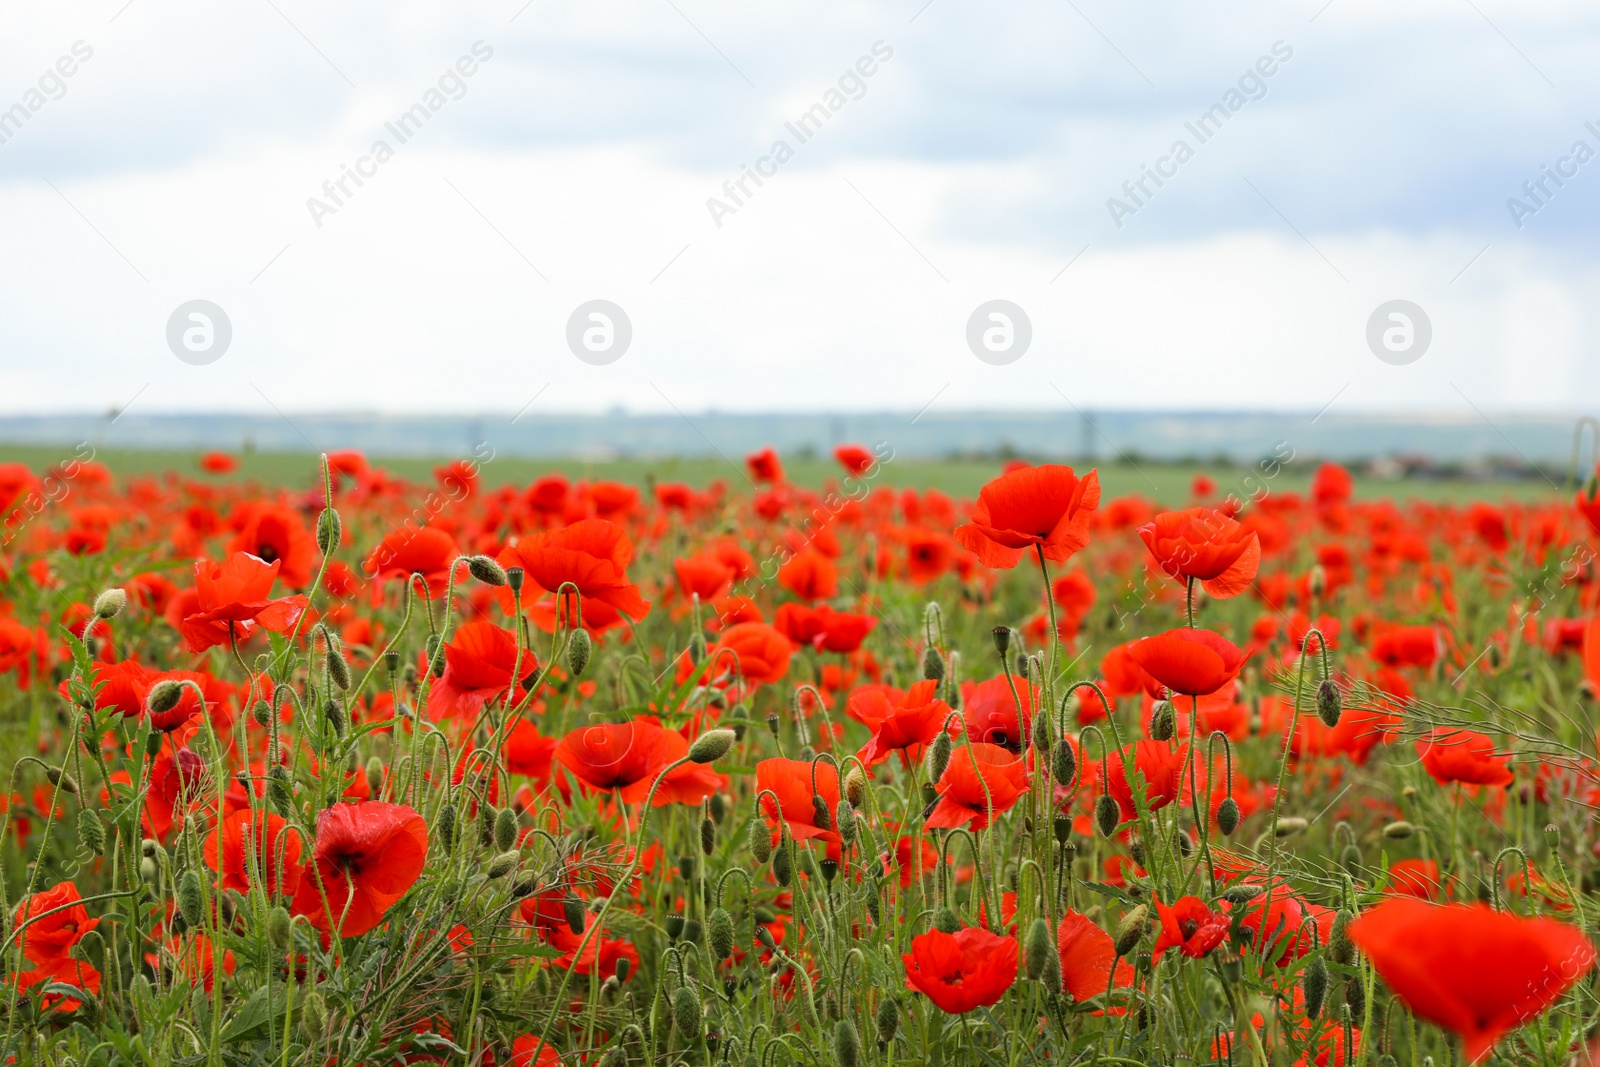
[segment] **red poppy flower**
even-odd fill
[[[1213,912],[1200,897],[1184,896],[1169,907],[1158,899],[1154,901],[1161,926],[1161,932],[1152,950],[1152,955],[1157,959],[1168,947],[1176,947],[1185,956],[1198,959],[1206,956],[1226,938],[1229,926],[1227,911]]]
[[[314,871],[304,872],[293,902],[294,913],[306,916],[316,928],[327,931],[337,928],[340,937],[358,936],[380,924],[386,911],[410,890],[425,866],[428,847],[428,829],[424,818],[409,806],[370,801],[337,803],[319,813],[313,855]]]
[[[971,927],[959,930],[953,935],[931,930],[912,939],[911,952],[902,957],[906,972],[906,988],[923,993],[941,1010],[949,1014],[960,1014],[996,1003],[1014,983],[1018,967],[1019,946],[1015,938],[997,935],[981,928]]]
[[[1456,783],[1479,785],[1508,785],[1515,777],[1510,767],[1511,754],[1496,752],[1493,740],[1485,735],[1470,730],[1440,727],[1431,731],[1415,743],[1424,769],[1441,785]]]
[[[838,577],[837,568],[833,561],[815,549],[807,548],[782,565],[778,572],[779,583],[800,598],[811,601],[831,599],[838,594]]]
[[[920,759],[924,745],[933,741],[952,712],[948,705],[935,697],[938,686],[937,681],[926,680],[915,683],[907,693],[899,694],[880,686],[864,687],[850,695],[846,713],[873,729],[873,735],[857,755],[869,767],[887,760],[894,751],[902,751],[909,760]]]
[[[817,839],[836,845],[842,840],[832,821],[841,795],[837,769],[830,763],[778,758],[759,761],[756,767],[756,792],[770,791],[774,796],[761,796],[760,805],[769,825],[775,828],[781,818],[793,839],[797,841]],[[827,810],[828,828],[817,826],[816,797],[821,797]]]
[[[1377,633],[1370,648],[1374,659],[1389,667],[1413,666],[1426,669],[1432,666],[1442,653],[1442,639],[1438,628],[1428,625],[1412,626],[1390,626]]]
[[[1439,900],[1443,895],[1437,861],[1417,858],[1396,860],[1389,868],[1389,891],[1397,895],[1403,895],[1425,900]]]
[[[475,718],[488,701],[496,699],[513,690],[512,670],[519,670],[518,693],[523,692],[539,669],[532,651],[523,648],[519,664],[516,638],[513,633],[486,620],[479,619],[463,623],[444,646],[446,668],[430,689],[427,708],[430,718],[437,722],[450,717]]]
[[[625,573],[635,550],[626,532],[613,522],[599,518],[581,520],[564,528],[533,534],[502,550],[498,558],[501,565],[524,567],[528,581],[539,589],[554,592],[567,582],[575,585],[585,605],[592,600],[608,605],[636,622],[646,615],[651,607]],[[502,608],[512,610],[515,598],[508,586],[501,591]],[[525,605],[530,600],[530,590],[525,587],[522,594]]]
[[[746,465],[751,479],[758,483],[782,483],[785,479],[784,469],[777,452],[769,446],[760,451],[746,455]]]
[[[203,470],[209,473],[224,474],[230,473],[237,469],[238,463],[237,458],[229,454],[220,452],[206,452],[200,456],[200,465]]]
[[[565,735],[557,745],[553,757],[586,786],[601,791],[617,790],[623,803],[644,802],[661,770],[687,753],[687,740],[647,716],[620,723],[595,724],[578,728]],[[723,779],[698,764],[685,764],[657,789],[654,806],[676,803],[695,803],[714,792]]]
[[[221,564],[197,560],[195,567],[197,610],[182,619],[181,629],[190,652],[202,652],[214,646],[228,644],[231,639],[243,640],[259,627],[279,634],[292,629],[308,605],[308,599],[301,594],[270,600],[270,592],[280,568],[280,562],[268,563],[246,552],[234,552]]]
[[[1348,928],[1351,939],[1367,954],[1386,986],[1418,1016],[1461,1036],[1466,1061],[1481,1060],[1504,1034],[1531,1021],[1554,1003],[1596,963],[1595,948],[1579,929],[1547,918],[1528,918],[1494,910],[1483,904],[1437,905],[1406,897],[1390,897],[1363,914]]]
[[[1175,746],[1170,743],[1145,739],[1124,747],[1119,753],[1113,752],[1108,759],[1107,791],[1118,804],[1122,821],[1129,821],[1138,815],[1124,760],[1131,764],[1131,769],[1144,780],[1147,810],[1159,810],[1178,798],[1181,777],[1188,746]]]
[[[859,477],[871,469],[876,461],[874,454],[866,447],[856,444],[844,444],[836,447],[833,452],[833,456],[850,475]]]
[[[139,717],[145,714],[145,704],[149,690],[155,680],[151,672],[141,664],[129,660],[116,663],[95,665],[91,678],[91,685],[100,687],[95,696],[96,710],[114,709],[125,716]],[[68,683],[64,681],[57,688],[63,698],[68,697]],[[189,693],[191,703],[194,697]]]
[[[962,683],[962,713],[965,730],[972,740],[999,746],[1018,754],[1028,744],[1036,704],[1039,699],[1038,689],[1021,676],[1000,676],[977,683]]]
[[[702,603],[709,603],[727,592],[734,579],[734,569],[722,560],[710,554],[674,560],[673,566],[679,589],[685,599],[697,595]]]
[[[1209,595],[1218,599],[1233,597],[1247,589],[1257,574],[1261,557],[1261,546],[1257,535],[1223,512],[1209,508],[1192,508],[1159,514],[1151,523],[1140,528],[1139,533],[1165,575],[1181,581],[1197,579]]]
[[[257,816],[246,808],[231,813],[208,836],[203,848],[203,859],[208,868],[221,873],[221,888],[248,894],[257,879],[251,874],[252,868],[269,893],[293,896],[298,889],[304,869],[301,861],[302,843],[298,833],[284,832],[286,824],[283,818],[270,811]]]
[[[539,1037],[533,1034],[522,1034],[515,1039],[512,1046],[512,1067],[561,1067],[561,1057],[555,1048],[541,1041]]]
[[[15,936],[22,943],[25,959],[40,965],[67,959],[71,948],[100,923],[99,918],[90,918],[86,908],[78,902],[82,899],[76,884],[68,880],[23,899],[16,908],[13,926],[14,931],[34,916],[42,916]]]
[[[809,645],[819,651],[846,653],[857,651],[864,639],[877,626],[878,620],[874,616],[837,611],[825,604],[811,607],[791,601],[779,606],[774,619],[774,626],[798,648]]]
[[[1247,657],[1240,649],[1221,635],[1209,630],[1193,628],[1178,628],[1136,641],[1129,649],[1129,655],[1145,672],[1174,693],[1203,696],[1215,692],[1236,678]]]
[[[542,790],[549,782],[555,750],[559,739],[542,735],[532,722],[520,718],[508,736],[503,748],[503,755],[508,773],[532,777]]]
[[[258,503],[249,505],[234,520],[238,531],[226,546],[229,552],[247,552],[268,563],[281,562],[280,579],[291,588],[303,588],[311,583],[317,561],[317,553],[314,538],[293,510],[281,505]]]
[[[1088,544],[1090,521],[1101,497],[1097,471],[1092,471],[1080,479],[1070,467],[1054,465],[1015,469],[984,485],[971,512],[971,523],[957,528],[953,534],[958,543],[974,552],[987,567],[1012,568],[1027,554],[1042,550],[1045,559],[1060,562],[1069,558]]]
[[[972,830],[982,830],[990,824],[992,816],[1008,811],[1023,794],[1029,792],[1029,777],[1025,761],[1002,747],[980,742],[973,742],[954,752],[936,787],[939,797],[925,823],[928,829],[948,829],[970,823]]]
[[[716,644],[708,653],[713,663],[713,673],[719,676],[732,671],[735,665],[746,682],[758,685],[778,682],[787,671],[792,653],[792,645],[784,635],[768,624],[757,622],[740,622],[727,627]]]
[[[1131,986],[1134,980],[1134,968],[1117,956],[1112,937],[1091,920],[1078,912],[1069,910],[1063,917],[1058,928],[1058,946],[1064,988],[1078,1002],[1107,994],[1108,987],[1123,988]]]
[[[412,573],[424,575],[427,588],[426,596],[430,599],[442,598],[448,589],[451,564],[460,554],[455,538],[435,526],[413,527],[409,525],[388,533],[369,555],[363,565],[363,575],[374,579],[374,597],[378,595],[379,584],[390,580],[409,581]]]

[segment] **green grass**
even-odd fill
[[[652,475],[659,481],[682,481],[700,488],[720,477],[737,489],[745,484],[742,463],[715,458],[687,457],[636,458],[594,461],[568,457],[535,458],[500,455],[481,467],[485,485],[527,484],[543,474],[558,470],[569,477],[642,484]],[[1203,472],[1215,479],[1220,492],[1249,496],[1261,486],[1269,492],[1306,491],[1314,467],[1310,462],[1291,463],[1269,480],[1257,468],[1211,464],[1143,462],[1136,465],[1120,461],[1096,463],[1106,497],[1137,493],[1168,504],[1186,502],[1192,477]],[[1390,497],[1461,501],[1473,499],[1535,501],[1559,495],[1543,480],[1384,479],[1356,472],[1357,497]],[[955,497],[971,497],[1002,469],[1001,460],[938,460],[899,458],[883,465],[874,482],[893,487],[936,488]],[[254,479],[265,485],[311,485],[316,475],[316,458],[308,453],[253,452],[241,455],[239,471],[227,479]],[[196,451],[106,449],[95,456],[119,476],[156,475],[170,470],[203,478]],[[36,472],[72,457],[71,448],[0,445],[0,461],[25,463]],[[840,468],[829,459],[785,458],[787,473],[796,484],[816,487],[840,476]],[[373,463],[409,480],[430,481],[433,469],[449,458],[371,457]]]

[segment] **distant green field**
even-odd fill
[[[581,459],[498,456],[481,467],[485,485],[524,484],[555,470],[570,477],[643,484],[650,475],[660,481],[678,481],[701,487],[720,477],[736,487],[745,481],[742,458],[646,458],[591,461]],[[1137,493],[1168,504],[1187,501],[1191,481],[1198,472],[1211,476],[1222,494],[1233,492],[1246,497],[1263,485],[1269,492],[1306,490],[1313,469],[1309,463],[1289,463],[1270,479],[1252,467],[1144,462],[1135,465],[1121,460],[1097,464],[1106,496]],[[1460,500],[1480,499],[1529,501],[1556,498],[1559,492],[1540,478],[1518,481],[1492,480],[1384,479],[1356,472],[1357,496]],[[875,482],[895,487],[935,488],[957,497],[971,497],[1003,467],[1001,461],[896,459],[881,466]],[[316,458],[310,454],[257,452],[241,454],[239,470],[229,479],[253,479],[267,485],[309,485],[317,473]],[[203,478],[196,451],[103,450],[95,456],[118,475],[146,475],[174,471]],[[785,458],[788,476],[799,485],[818,486],[841,475],[840,468],[829,459]],[[0,445],[0,461],[25,463],[37,472],[71,457],[71,449]],[[373,457],[370,461],[405,479],[426,481],[447,458]]]

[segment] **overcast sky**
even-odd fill
[[[304,0],[78,0],[0,8],[0,411],[362,409],[405,411],[992,407],[1400,409],[1439,412],[1580,411],[1600,390],[1595,326],[1600,225],[1600,8],[1573,0],[1319,0],[1236,4],[902,0],[832,4],[682,0],[315,4]],[[596,298],[619,305],[632,323],[629,347],[614,363],[589,366],[568,349],[568,319]],[[168,319],[192,299],[221,307],[233,334],[220,359],[192,366],[168,348]],[[1027,314],[1032,343],[1013,363],[992,366],[968,348],[968,319],[996,298]],[[1423,309],[1396,366],[1369,348],[1368,320],[1393,299]]]

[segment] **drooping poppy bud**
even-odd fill
[[[1319,684],[1316,695],[1316,708],[1318,716],[1325,725],[1331,729],[1337,726],[1342,714],[1342,700],[1337,688],[1330,679],[1325,679]]]
[[[1306,970],[1302,980],[1302,988],[1306,1018],[1314,1020],[1320,1016],[1328,989],[1329,977],[1327,966],[1322,956],[1317,955]]]
[[[1241,817],[1240,807],[1232,796],[1224,798],[1219,806],[1216,817],[1218,829],[1224,836],[1231,836],[1237,828]]]
[[[173,679],[165,679],[156,683],[149,691],[146,701],[146,709],[153,714],[159,716],[171,711],[176,707],[182,695],[183,683]]]
[[[1414,834],[1415,828],[1412,823],[1402,820],[1397,820],[1386,825],[1382,831],[1384,836],[1393,839],[1406,839]]]
[[[1155,703],[1152,709],[1150,724],[1150,739],[1157,741],[1169,741],[1176,732],[1176,712],[1170,700],[1163,700]]]
[[[203,893],[199,873],[193,869],[188,869],[180,878],[176,894],[178,909],[183,918],[191,929],[198,929],[203,921],[204,913]]]
[[[941,779],[949,764],[953,745],[948,732],[941,731],[929,747],[927,761],[927,768],[929,772],[929,781],[937,782]]]
[[[509,806],[500,810],[495,818],[493,836],[496,849],[503,852],[509,850],[515,845],[518,832],[518,824],[516,812]]]
[[[1025,957],[1026,973],[1030,979],[1038,980],[1044,977],[1049,956],[1053,948],[1050,935],[1049,925],[1043,917],[1036,917],[1030,927],[1025,944]]]
[[[80,812],[78,820],[79,835],[84,844],[97,854],[103,854],[106,842],[106,830],[97,809],[85,807]]]
[[[893,1041],[898,1031],[900,1016],[899,1005],[893,997],[885,997],[879,1004],[875,1019],[879,1043],[886,1044]]]
[[[935,911],[932,921],[933,928],[947,934],[953,934],[961,928],[961,924],[953,909],[947,906],[942,906]]]
[[[852,1022],[846,1019],[842,1019],[835,1024],[833,1040],[835,1062],[841,1067],[859,1067],[861,1050],[859,1037]]]
[[[945,676],[946,670],[944,661],[936,648],[930,646],[924,653],[923,662],[923,676],[925,680],[942,681]]]
[[[519,858],[519,853],[515,850],[506,850],[495,856],[491,861],[487,870],[487,875],[490,880],[496,880],[509,874],[516,868]]]
[[[735,938],[734,924],[730,912],[719,906],[712,911],[708,918],[709,945],[716,959],[727,959],[731,956]]]
[[[1063,742],[1056,748],[1052,761],[1052,774],[1056,784],[1064,788],[1070,787],[1076,774],[1076,758],[1071,746]]]
[[[572,632],[567,652],[569,672],[575,679],[583,674],[592,657],[593,643],[589,632],[581,627]]]
[[[292,919],[287,909],[281,905],[275,905],[269,913],[267,923],[268,943],[279,952],[286,952],[292,943]]]
[[[686,984],[677,988],[672,997],[672,1012],[674,1025],[681,1037],[688,1041],[699,1039],[703,1019],[700,999],[692,987]]]
[[[1127,913],[1118,925],[1114,937],[1113,946],[1117,956],[1127,956],[1138,946],[1146,931],[1149,912],[1146,905],[1138,905]]]
[[[749,841],[752,854],[757,863],[766,863],[772,856],[772,847],[768,829],[761,820],[753,820],[750,824]]]
[[[772,854],[772,869],[774,877],[781,887],[786,887],[790,884],[793,872],[790,854],[788,847],[780,847]]]
[[[1336,963],[1347,966],[1354,963],[1356,948],[1348,933],[1350,924],[1354,919],[1353,913],[1346,909],[1342,909],[1336,915],[1332,928],[1329,941],[1329,954]]]
[[[1115,800],[1108,793],[1103,793],[1096,799],[1095,812],[1095,820],[1097,828],[1103,837],[1109,838],[1114,834],[1119,821],[1119,809]]]

